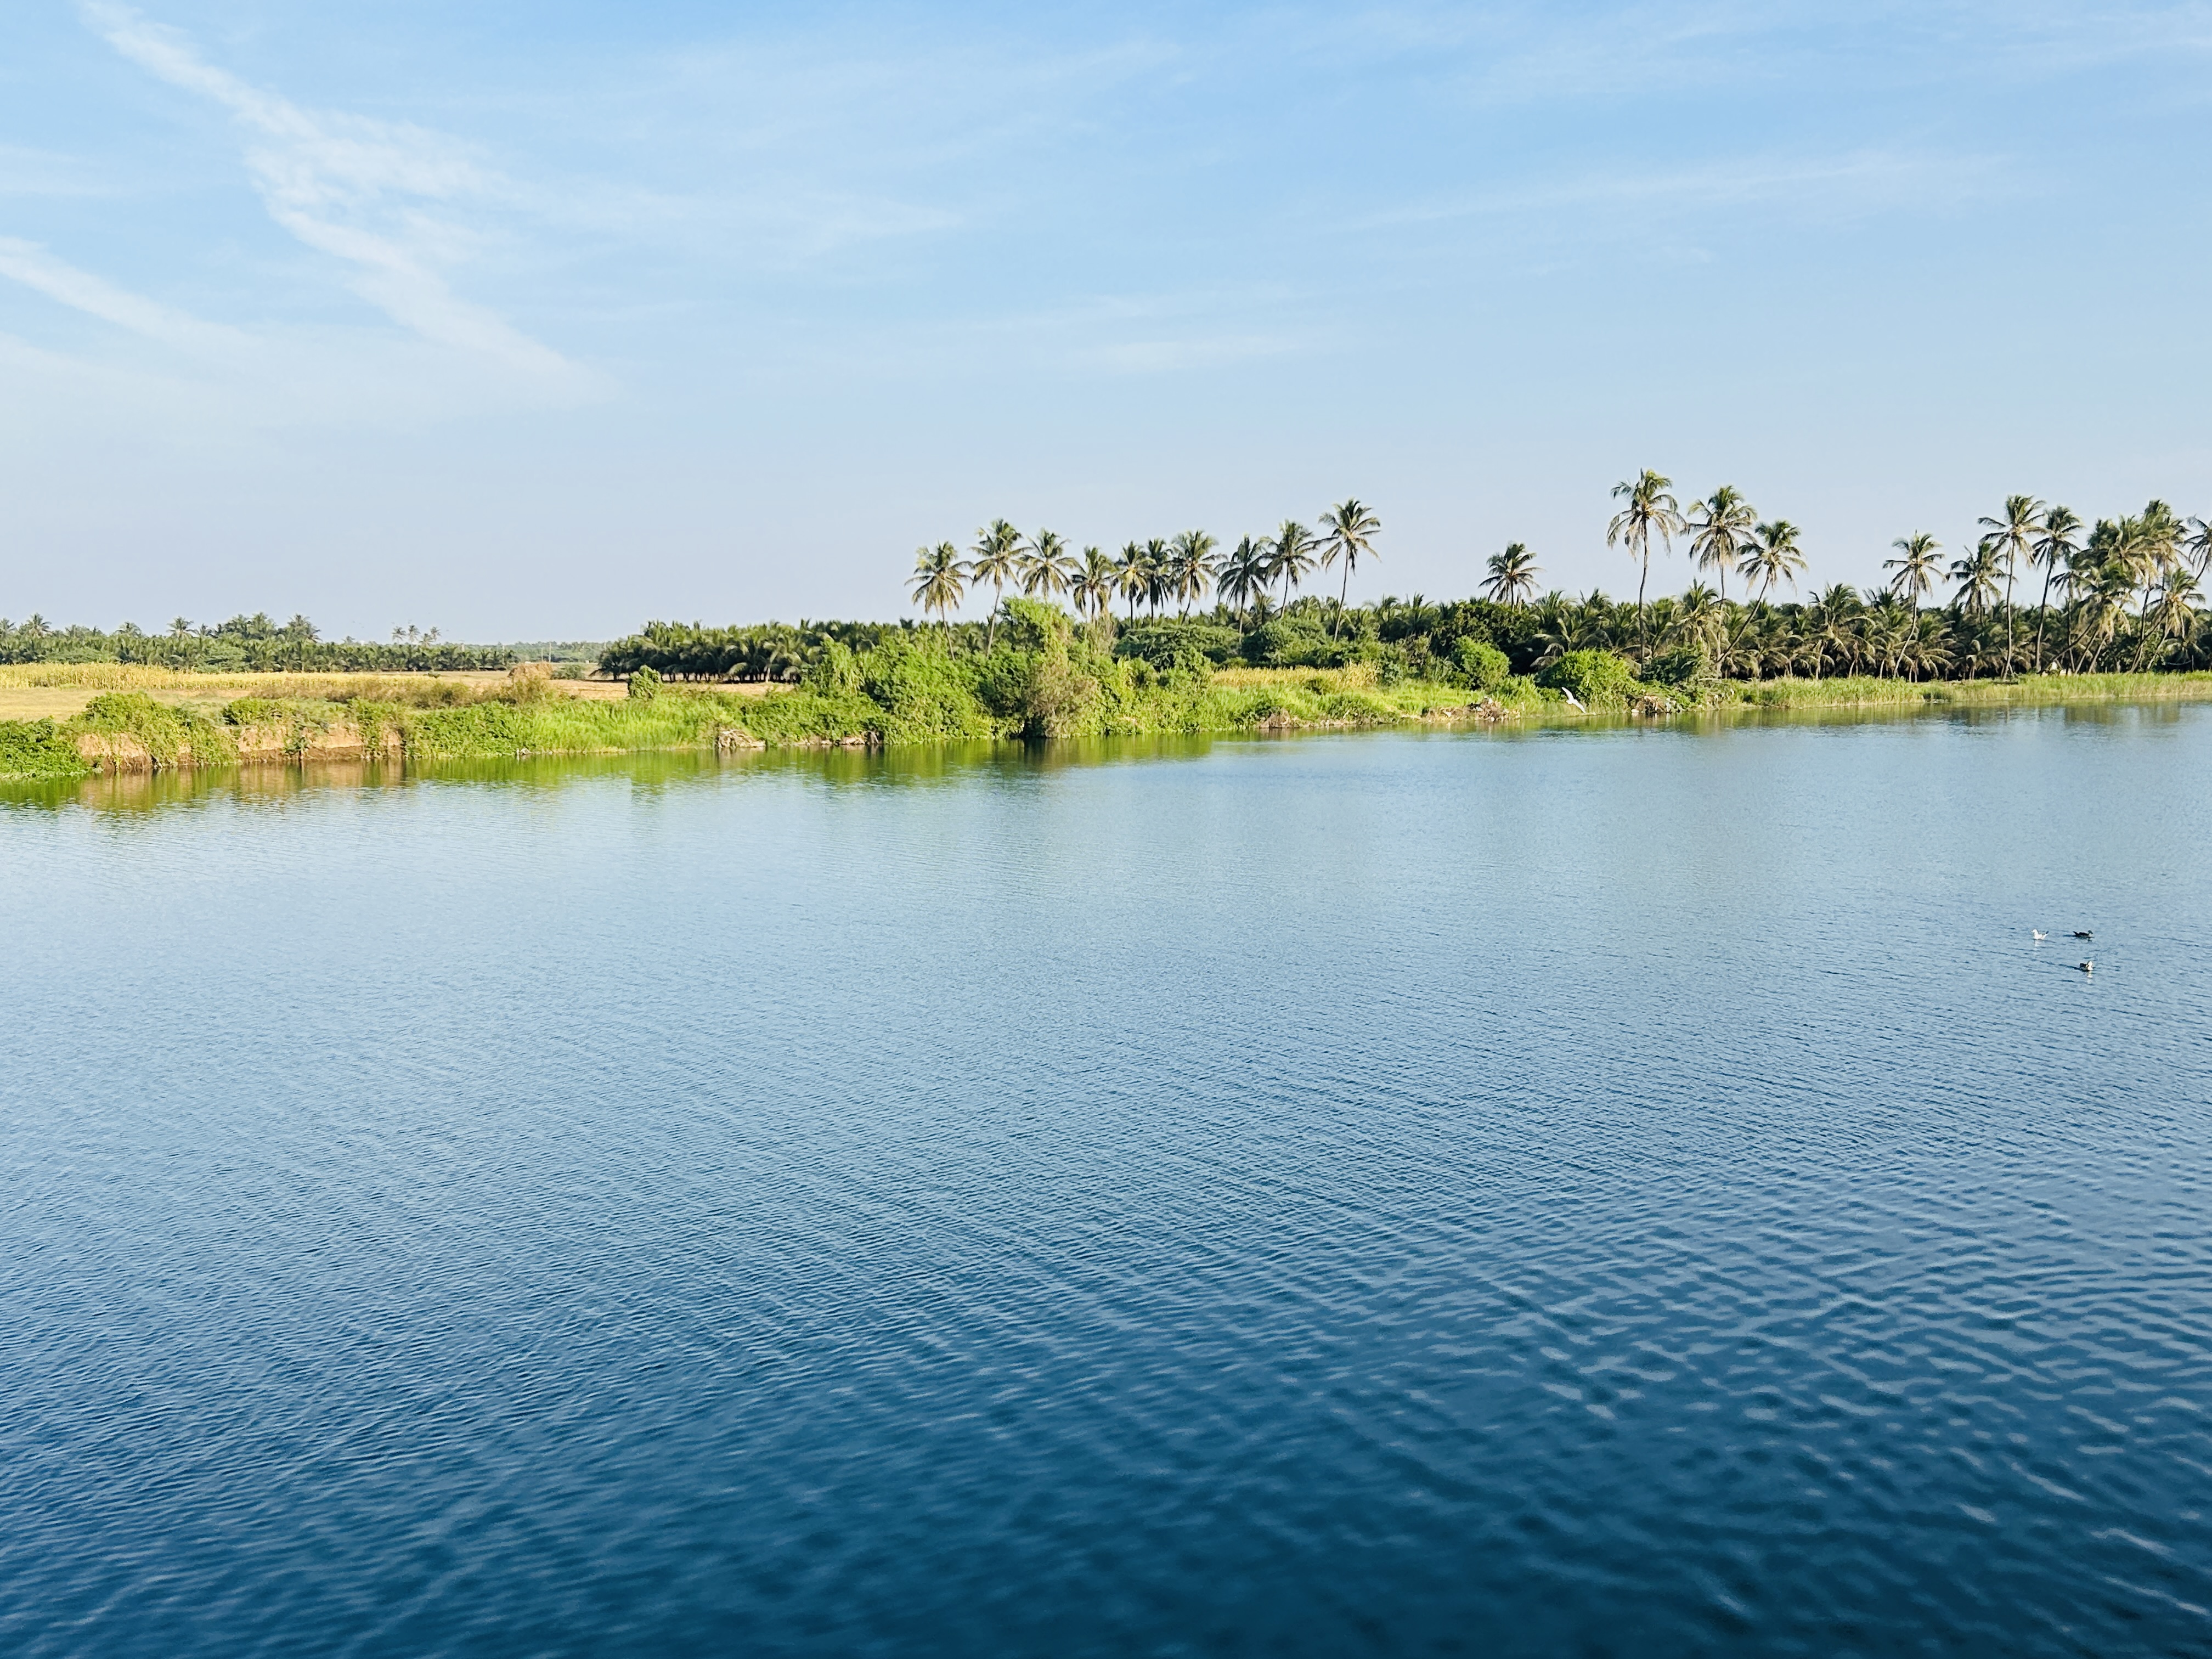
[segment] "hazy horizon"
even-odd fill
[[[471,640],[608,638],[653,617],[712,622],[902,615],[913,550],[1000,516],[1098,546],[1202,526],[1226,543],[1356,493],[1382,515],[1381,556],[1352,593],[1464,597],[1508,539],[1528,544],[1552,586],[1633,592],[1634,568],[1602,539],[1613,481],[1655,466],[1690,497],[1728,482],[1803,528],[1812,581],[1874,582],[1891,538],[1925,528],[1955,549],[2007,492],[2027,489],[2094,519],[2165,496],[2185,514],[2212,511],[2212,459],[2199,416],[2202,115],[2212,21],[2201,6],[1775,6],[1003,8],[641,6],[29,0],[0,36],[0,615],[153,628],[264,610],[372,640],[409,621]],[[1654,593],[1687,581],[1680,555],[1653,562]]]

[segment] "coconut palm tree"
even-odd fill
[[[1799,529],[1789,521],[1780,520],[1756,524],[1739,562],[1739,572],[1748,585],[1757,582],[1761,601],[1765,599],[1777,582],[1784,580],[1795,590],[1797,574],[1804,570],[1808,563],[1798,545]]]
[[[1607,545],[1624,544],[1631,556],[1638,559],[1640,569],[1637,608],[1641,635],[1650,556],[1649,541],[1654,533],[1659,534],[1664,546],[1671,551],[1671,536],[1684,529],[1684,522],[1671,492],[1672,480],[1647,468],[1635,478],[1615,484],[1611,495],[1626,503],[1608,523]]]
[[[1929,532],[1922,532],[1893,540],[1893,546],[1901,556],[1884,562],[1883,568],[1896,571],[1888,586],[1891,592],[1916,610],[1941,574],[1940,544]]]
[[[2070,509],[2055,503],[2045,510],[2039,526],[2039,533],[2029,550],[2031,561],[2044,569],[2044,585],[2038,613],[2034,661],[2037,673],[2043,672],[2045,629],[2053,580],[2063,580],[2063,574],[2081,550],[2075,538],[2082,528],[2081,521]]]
[[[1052,598],[1066,591],[1079,569],[1075,561],[1068,552],[1063,539],[1055,532],[1042,529],[1025,544],[1018,560],[1023,592]]]
[[[1248,606],[1255,597],[1263,592],[1271,576],[1271,567],[1264,544],[1248,535],[1242,537],[1222,566],[1217,582],[1218,593],[1235,607],[1241,624],[1245,621]]]
[[[1513,542],[1487,560],[1487,578],[1483,589],[1492,601],[1518,609],[1525,605],[1536,592],[1540,570],[1523,543]]]
[[[1371,539],[1381,529],[1379,519],[1356,498],[1349,498],[1324,512],[1321,520],[1323,535],[1321,561],[1325,568],[1340,562],[1344,572],[1337,616],[1341,616],[1348,592],[1348,583],[1360,556],[1379,557]],[[1331,637],[1334,638],[1337,617],[1332,617]]]
[[[1979,616],[1995,605],[2002,586],[2000,560],[1993,538],[1985,537],[1978,541],[1972,554],[1953,562],[1948,576],[1954,585],[1954,605],[1962,616]]]
[[[960,562],[958,549],[948,540],[930,547],[918,549],[912,589],[913,599],[927,614],[933,610],[939,613],[948,649],[950,646],[949,611],[958,606],[963,599],[967,568]]]
[[[1725,601],[1725,578],[1729,568],[1740,556],[1757,518],[1755,509],[1733,486],[1723,486],[1706,500],[1693,504],[1682,523],[1690,538],[1689,549],[1698,569],[1718,568],[1720,598]]]
[[[2193,637],[2198,626],[2201,594],[2197,577],[2186,569],[2177,568],[2171,572],[2163,584],[2157,601],[2149,612],[2148,619],[2158,637],[2186,645]]]
[[[977,586],[988,580],[994,589],[994,605],[987,626],[987,652],[994,647],[996,618],[1006,585],[1018,577],[1022,537],[1008,521],[998,518],[980,532],[967,570],[968,580]]]
[[[2031,557],[2045,504],[2027,495],[2012,495],[2005,498],[2000,517],[1982,516],[1978,525],[1990,533],[1984,538],[1996,548],[2003,572],[2007,649],[2007,672],[2010,673],[2014,635],[2013,595],[2017,563],[2024,557]]]
[[[2142,670],[2152,636],[2149,617],[2153,594],[2182,563],[2186,526],[2164,501],[2153,499],[2134,521],[2130,546],[2141,596],[2138,620],[2137,672]]]
[[[1285,520],[1274,536],[1263,544],[1268,553],[1272,577],[1279,578],[1284,585],[1284,604],[1288,606],[1292,592],[1315,568],[1319,546],[1312,532],[1297,520]]]
[[[1172,575],[1169,543],[1155,537],[1144,544],[1145,596],[1148,608],[1155,617],[1170,593]]]
[[[1187,531],[1174,537],[1167,563],[1169,584],[1180,605],[1181,614],[1188,615],[1189,601],[1202,596],[1215,577],[1217,539],[1204,531]]]
[[[1079,607],[1095,618],[1108,615],[1113,597],[1119,588],[1115,563],[1095,546],[1084,549],[1081,561],[1070,584],[1071,597]]]
[[[1149,591],[1148,567],[1144,546],[1133,540],[1124,544],[1115,566],[1118,592],[1128,600],[1128,617],[1133,622],[1137,604]]]
[[[2188,522],[2189,533],[2185,544],[2193,573],[2201,581],[2212,568],[2212,523],[2201,517],[2192,517]]]

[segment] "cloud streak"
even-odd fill
[[[83,19],[119,54],[162,81],[219,105],[250,136],[245,159],[257,191],[273,221],[303,244],[350,266],[353,289],[394,321],[428,341],[491,361],[548,384],[576,391],[584,377],[574,364],[491,311],[457,295],[438,268],[438,256],[471,240],[465,230],[427,215],[425,206],[496,198],[500,183],[445,139],[414,126],[308,110],[248,83],[204,59],[183,36],[109,0],[79,0]]]

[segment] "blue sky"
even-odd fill
[[[1814,580],[1873,580],[1891,538],[1923,527],[1956,546],[2005,492],[2027,489],[2094,517],[2165,495],[2185,513],[2212,512],[2206,403],[2212,7],[2019,3],[1387,6],[471,4],[451,0],[15,0],[0,25],[0,613],[149,624],[264,608],[368,635],[409,621],[468,637],[606,636],[647,618],[898,614],[914,549],[1003,515],[1086,545],[1206,527],[1226,540],[1357,493],[1385,524],[1367,593],[1468,593],[1488,553],[1523,539],[1559,586],[1632,592],[1632,569],[1602,542],[1610,483],[1648,465],[1697,494],[1728,481],[1802,526]]]

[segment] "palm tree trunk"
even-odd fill
[[[1648,654],[1648,629],[1645,622],[1644,600],[1649,567],[1648,537],[1643,542],[1640,551],[1640,568],[1638,607],[1640,648]]]
[[[1348,581],[1352,567],[1348,557],[1345,564],[1345,571],[1340,591],[1339,612],[1331,619],[1331,641],[1336,637],[1337,629],[1344,611],[1346,598],[1348,594]]]
[[[2035,672],[2039,675],[2044,671],[2044,633],[2048,608],[2048,597],[2056,566],[2047,568],[2039,611],[2035,646]]]

